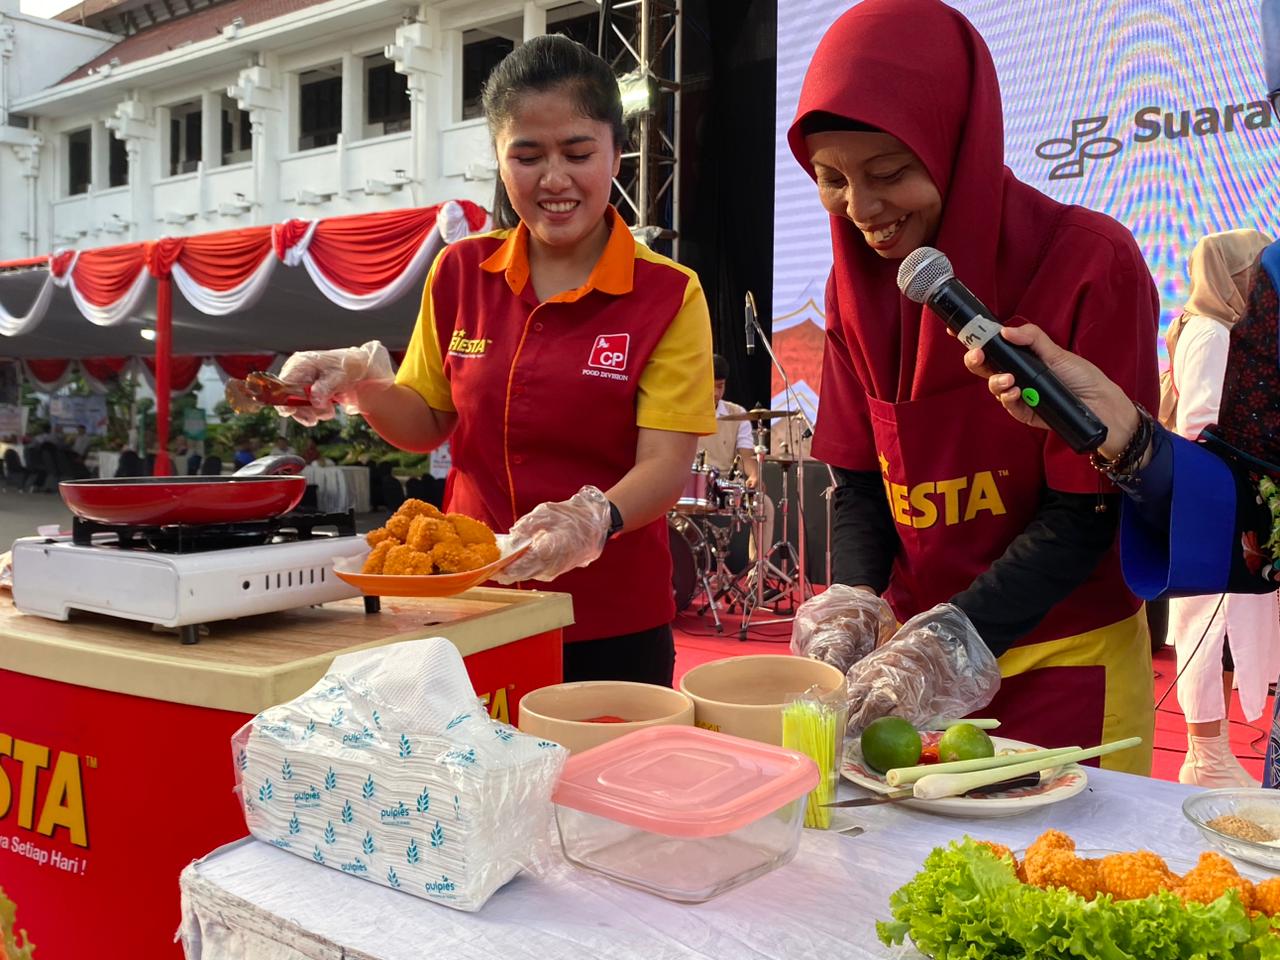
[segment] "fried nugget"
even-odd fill
[[[387,520],[385,527],[394,538],[401,543],[407,542],[411,519],[397,514]]]
[[[451,513],[446,515],[445,519],[453,525],[463,543],[467,546],[481,544],[493,545],[496,541],[494,532],[484,523],[462,514]]]
[[[1209,904],[1232,888],[1236,890],[1245,908],[1249,909],[1254,905],[1255,889],[1251,882],[1239,876],[1234,866],[1224,857],[1216,853],[1207,851],[1202,853],[1195,868],[1185,875],[1174,891],[1184,900]]]
[[[455,529],[445,520],[419,516],[412,519],[406,543],[415,549],[429,554],[437,544],[450,542],[461,543]]]
[[[419,516],[423,516],[433,519],[439,519],[444,515],[434,505],[416,498],[411,498],[405,500],[396,512],[396,516],[405,516],[411,520]]]
[[[438,573],[445,574],[460,573],[471,569],[467,564],[467,550],[459,540],[436,543],[430,554],[433,563]]]
[[[1106,856],[1099,861],[1097,868],[1099,892],[1109,894],[1118,900],[1143,899],[1162,890],[1173,888],[1177,883],[1177,877],[1170,872],[1163,859],[1148,850]]]
[[[498,560],[501,556],[500,551],[496,544],[472,544],[464,548],[464,558],[467,565],[465,569],[474,570],[488,565]]]
[[[1028,858],[1026,869],[1028,883],[1044,888],[1063,888],[1069,890],[1090,901],[1098,894],[1098,870],[1097,861],[1081,859],[1072,852],[1061,849],[1048,849],[1040,852],[1034,860]]]
[[[1037,860],[1052,850],[1059,850],[1071,853],[1075,852],[1075,844],[1073,839],[1066,834],[1056,830],[1047,830],[1028,846],[1024,859],[1024,865],[1027,869],[1028,876],[1031,872],[1030,867]]]
[[[1254,890],[1253,905],[1254,909],[1269,916],[1280,914],[1280,877],[1276,877],[1261,882],[1255,885]]]
[[[374,545],[373,549],[366,559],[362,569],[364,574],[383,574],[384,566],[387,555],[392,548],[398,545],[393,539],[383,538]]]
[[[388,529],[384,526],[375,529],[366,534],[366,540],[370,547],[375,547],[383,542],[396,539]]]
[[[427,575],[432,573],[432,565],[430,556],[407,545],[401,544],[392,547],[387,555],[383,572],[389,575]]]

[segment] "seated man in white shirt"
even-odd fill
[[[774,507],[770,498],[764,494],[752,437],[751,422],[746,420],[734,421],[719,420],[717,434],[699,437],[698,450],[706,453],[706,463],[718,469],[722,480],[727,479],[735,457],[740,457],[740,465],[745,477],[745,486],[751,490],[760,490],[759,496],[764,505],[765,515],[764,536],[766,547],[771,545],[774,516]],[[724,400],[729,367],[725,358],[717,354],[713,357],[714,371],[714,384],[717,417],[746,413],[745,407]],[[753,538],[749,546],[749,557],[755,561],[755,543]]]

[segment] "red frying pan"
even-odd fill
[[[297,474],[304,464],[300,457],[264,457],[227,477],[209,476],[150,477],[64,481],[59,484],[60,494],[70,510],[83,519],[103,523],[149,525],[227,523],[270,519],[292,510],[305,494],[306,480]]]

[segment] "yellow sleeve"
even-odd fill
[[[637,425],[646,428],[704,435],[716,434],[718,424],[715,414],[712,335],[708,307],[698,277],[690,271],[684,297],[680,309],[652,354],[640,376],[637,403]]]
[[[457,412],[451,397],[451,387],[443,369],[443,362],[433,309],[432,292],[437,270],[446,257],[447,247],[436,259],[429,272],[424,287],[420,309],[410,343],[396,377],[396,383],[412,387],[432,408],[446,412]]]

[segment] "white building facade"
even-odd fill
[[[85,248],[223,230],[296,218],[310,219],[467,199],[488,207],[492,201],[495,165],[488,131],[478,106],[479,85],[497,60],[524,39],[559,29],[586,40],[594,29],[596,4],[561,0],[443,0],[409,5],[402,0],[99,0],[83,25],[22,15],[15,0],[0,0],[0,261],[36,256],[67,247]]]

